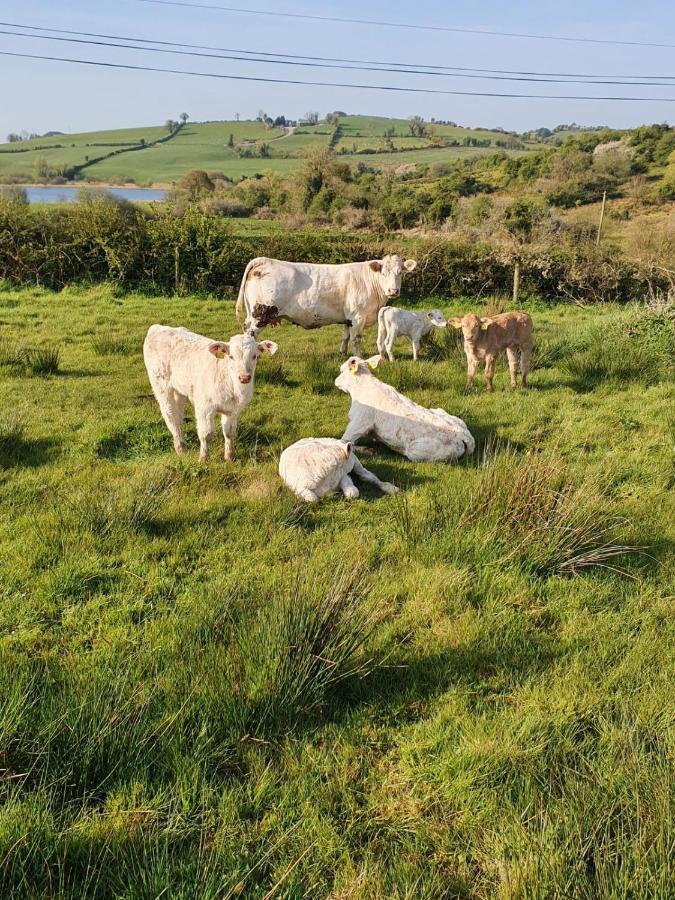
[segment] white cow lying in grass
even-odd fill
[[[349,424],[341,440],[354,442],[366,437],[372,437],[414,462],[439,462],[455,460],[475,450],[475,442],[465,423],[441,409],[428,409],[419,405],[375,377],[371,371],[381,360],[379,354],[366,361],[357,357],[352,357],[340,367],[340,374],[334,384],[352,397],[352,403],[349,413]]]
[[[359,493],[350,476],[354,475],[365,481],[372,483],[385,493],[390,494],[399,491],[394,485],[380,480],[376,475],[364,468],[352,451],[352,444],[341,440],[330,438],[306,438],[296,442],[284,450],[280,456],[279,473],[283,481],[298,497],[309,502],[314,502],[327,494],[335,492],[339,488],[347,499],[357,498]]]
[[[393,349],[396,339],[400,336],[408,336],[412,342],[413,360],[417,360],[422,338],[435,327],[443,328],[448,324],[441,311],[437,309],[426,312],[414,312],[394,307],[387,306],[380,309],[378,315],[378,327],[377,346],[380,355],[385,356],[385,350],[389,361],[394,361]]]
[[[189,399],[194,405],[197,430],[200,443],[200,462],[206,459],[213,428],[213,416],[220,413],[225,444],[224,460],[234,459],[234,443],[238,415],[252,399],[256,364],[262,352],[277,353],[277,344],[271,341],[258,342],[249,335],[236,335],[227,342],[214,341],[184,329],[154,324],[149,328],[143,347],[145,363],[151,385],[166,424],[173,437],[176,453],[181,454],[187,450],[182,435],[185,406]]]

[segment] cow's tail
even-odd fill
[[[262,264],[262,258],[255,258],[250,260],[245,269],[240,286],[238,297],[236,302],[235,311],[237,319],[241,321],[245,311],[248,312],[246,305],[246,285],[253,269]]]
[[[387,334],[387,328],[385,316],[387,308],[388,307],[384,306],[378,310],[378,326],[377,343],[378,351],[381,356],[384,356],[385,352],[385,345]]]

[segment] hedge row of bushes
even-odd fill
[[[396,235],[352,234],[278,229],[262,236],[235,231],[229,221],[189,208],[181,219],[163,211],[150,216],[132,205],[98,196],[76,204],[50,208],[38,208],[0,199],[0,277],[18,285],[37,284],[56,289],[78,280],[112,280],[127,288],[140,288],[161,292],[209,292],[221,295],[237,289],[247,261],[255,255],[304,261],[338,263],[367,259],[395,252],[418,259],[418,269],[406,283],[407,295],[420,298],[434,294],[470,296],[509,289],[513,269],[502,247],[444,237],[402,238]],[[658,284],[658,277],[608,250],[556,243],[523,249],[523,291],[552,300],[560,298],[584,301],[628,301],[643,298],[648,288],[668,287]]]

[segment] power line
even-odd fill
[[[287,60],[300,60],[381,66],[391,66],[404,73],[412,69],[433,69],[445,72],[464,72],[506,75],[532,76],[538,79],[550,78],[572,79],[576,78],[593,79],[588,83],[604,83],[596,79],[642,79],[654,81],[675,81],[675,75],[650,75],[591,73],[578,73],[544,72],[449,66],[438,64],[397,62],[291,54],[193,44],[132,36],[107,34],[46,27],[14,22],[0,22],[1,27],[21,28],[56,34],[76,35],[82,37],[129,41],[137,43],[148,43],[161,46],[227,53],[242,54],[255,57],[272,57]],[[254,61],[266,61],[262,59]]]
[[[347,24],[369,25],[394,28],[457,33],[565,42],[665,48],[675,48],[675,44],[667,43],[563,36],[502,31],[439,25],[426,25],[414,23],[407,23],[288,12],[262,9],[248,9],[214,4],[181,2],[183,0],[136,0],[136,2],[199,9],[206,9],[244,14],[270,16]]]
[[[109,68],[133,71],[142,71],[239,81],[247,81],[267,83],[284,84],[407,93],[459,96],[469,96],[526,99],[541,99],[587,101],[659,102],[675,102],[675,97],[637,97],[533,94],[479,91],[469,91],[383,85],[321,81],[311,81],[296,79],[286,79],[258,76],[250,76],[182,70],[93,60],[86,60],[0,50],[0,56],[48,61],[61,62],[87,66]]]
[[[674,75],[637,75],[633,76],[587,75],[539,72],[506,72],[490,69],[468,69],[452,66],[424,66],[420,68],[412,63],[390,63],[366,60],[334,59],[327,57],[307,57],[250,50],[237,50],[225,47],[206,47],[195,44],[186,44],[120,35],[98,34],[94,32],[78,31],[60,28],[45,28],[35,25],[22,25],[11,22],[0,22],[0,25],[16,28],[28,28],[32,31],[46,31],[50,34],[35,34],[17,31],[5,31],[0,29],[0,34],[79,44],[118,48],[212,59],[227,59],[242,62],[259,62],[271,64],[352,71],[386,72],[498,81],[521,81],[557,84],[591,84],[645,86],[669,86],[666,82],[675,80]],[[109,40],[162,45],[157,47],[145,47],[119,43],[110,43]],[[67,34],[81,37],[61,37]],[[91,38],[110,39],[106,40],[91,40]],[[666,84],[660,85],[658,79]],[[173,49],[181,47],[190,49]]]

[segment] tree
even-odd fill
[[[230,133],[227,145],[230,148],[234,148],[235,144],[234,135],[233,133]]]
[[[187,121],[189,118],[189,114],[185,113],[187,112],[182,112],[179,117],[179,119],[182,125],[185,125]]]
[[[259,146],[259,154],[261,158],[269,158],[270,150],[269,143],[263,141]]]
[[[235,119],[238,123],[240,120],[240,113],[236,112],[235,115]]]
[[[167,131],[171,134],[176,130],[177,124],[174,120],[168,119],[165,124]]]
[[[538,229],[550,213],[544,202],[540,198],[528,197],[523,197],[512,201],[503,209],[501,217],[501,227],[507,241],[507,252],[514,266],[513,293],[513,302],[517,302],[519,296],[522,264],[524,247],[532,241]]]
[[[417,137],[424,137],[426,132],[426,126],[422,117],[418,115],[416,115],[409,118],[409,128],[412,136]]]
[[[319,113],[315,111],[310,111],[305,114],[305,119],[306,123],[310,125],[314,125],[318,124],[319,120]]]
[[[176,182],[175,189],[176,193],[190,201],[194,201],[199,199],[206,194],[212,193],[215,187],[212,180],[204,170],[193,170],[185,174]]]
[[[286,117],[284,115],[280,115],[275,118],[273,123],[274,127],[286,127],[287,123]]]
[[[12,143],[21,141],[21,138],[19,134],[15,133],[10,133],[7,137],[7,142]]]

